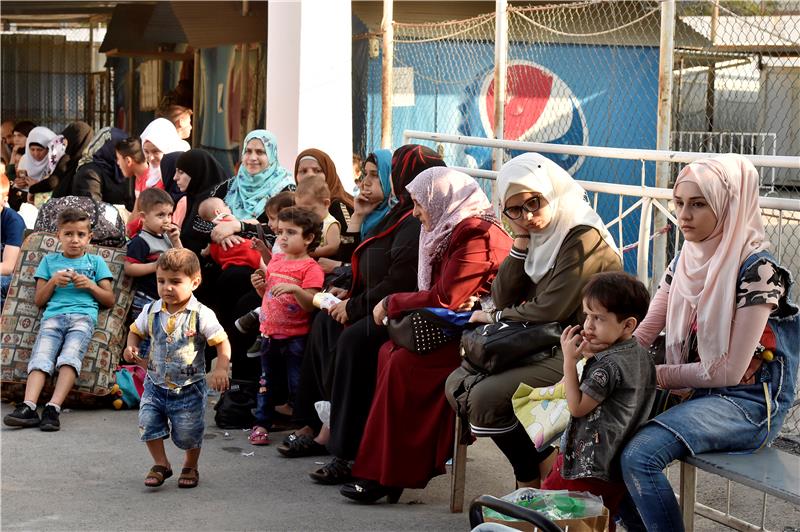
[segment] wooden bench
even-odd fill
[[[766,497],[770,494],[800,507],[800,456],[789,453],[772,447],[768,447],[752,454],[709,453],[686,457],[680,464],[680,491],[679,495],[684,524],[687,532],[694,531],[694,518],[697,514],[737,530],[764,530],[766,515]],[[731,516],[729,512],[723,512],[696,502],[696,472],[698,468],[759,491],[763,493],[762,521],[760,528],[741,519]]]

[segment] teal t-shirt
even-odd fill
[[[105,262],[99,255],[86,254],[77,258],[67,258],[61,253],[50,253],[41,261],[34,275],[38,279],[48,280],[59,271],[71,268],[75,273],[85,275],[96,283],[104,279],[111,279],[113,275]],[[43,317],[45,319],[58,315],[72,313],[89,315],[95,321],[97,320],[99,305],[96,299],[87,290],[76,288],[71,281],[64,287],[56,287],[52,296],[46,305]]]

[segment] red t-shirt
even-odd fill
[[[259,252],[251,247],[251,240],[246,240],[226,250],[220,245],[216,243],[211,243],[209,249],[210,255],[213,260],[222,267],[223,270],[232,265],[247,266],[256,269],[260,267],[261,256]]]
[[[261,324],[260,329],[262,334],[277,339],[307,335],[310,329],[310,320],[311,314],[302,309],[293,294],[285,294],[278,297],[273,297],[270,292],[272,287],[278,284],[287,283],[298,285],[304,289],[321,289],[324,282],[324,272],[314,259],[310,258],[298,260],[286,260],[285,254],[274,254],[268,265],[265,278],[266,284],[266,289],[261,308]]]

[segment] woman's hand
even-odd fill
[[[343,300],[334,306],[329,310],[329,314],[334,320],[343,325],[349,321],[349,315],[348,317],[346,306],[349,300],[350,299]]]
[[[471,296],[456,309],[456,312],[466,312],[472,310],[477,302],[479,301],[479,297],[475,295]]]
[[[336,297],[341,299],[347,295],[347,290],[339,287],[330,287],[328,290],[329,293]]]
[[[216,224],[211,233],[211,238],[214,242],[222,244],[222,240],[233,235],[241,230],[241,225],[239,222],[221,221]]]
[[[388,308],[388,302],[386,298],[384,298],[374,307],[373,312],[373,318],[375,323],[380,326],[385,326],[384,321],[387,317],[388,313],[387,306]]]
[[[330,259],[328,258],[322,257],[318,259],[318,264],[322,267],[323,271],[327,274],[332,273],[338,267],[342,266],[342,262],[340,261]]]
[[[583,356],[588,343],[580,334],[581,325],[575,325],[565,329],[561,335],[561,345],[565,364],[576,364]]]
[[[381,202],[372,202],[362,194],[360,194],[355,197],[354,202],[354,215],[358,215],[363,217],[375,210],[375,209]]]
[[[488,324],[493,323],[489,315],[486,311],[480,310],[476,310],[471,316],[469,320],[470,323],[483,323]]]
[[[225,238],[218,242],[221,247],[225,250],[227,250],[235,246],[240,244],[246,240],[238,235],[232,235]]]

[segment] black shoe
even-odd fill
[[[13,412],[5,416],[3,420],[4,424],[9,426],[29,428],[30,427],[35,427],[40,425],[40,419],[35,409],[31,409],[27,404],[22,403],[17,406]]]
[[[328,455],[329,453],[326,447],[316,442],[312,437],[305,435],[297,435],[293,433],[288,436],[284,441],[281,446],[277,447],[279,453],[286,457],[291,458]]]
[[[259,358],[261,355],[262,340],[260,335],[251,346],[247,349],[246,356],[249,358]]]
[[[42,431],[50,432],[59,431],[60,429],[59,413],[53,405],[46,405],[43,411],[40,425],[39,426]]]
[[[397,487],[390,487],[384,486],[373,480],[360,480],[346,484],[341,487],[340,492],[343,496],[362,503],[374,503],[386,496],[388,502],[391,504],[397,503],[403,491],[403,488]]]
[[[259,313],[255,310],[253,310],[235,320],[235,326],[241,333],[246,334],[258,330],[260,323]]]
[[[346,460],[335,457],[332,460],[314,472],[309,473],[309,476],[318,483],[329,485],[343,484],[352,480],[351,467],[350,462]]]

